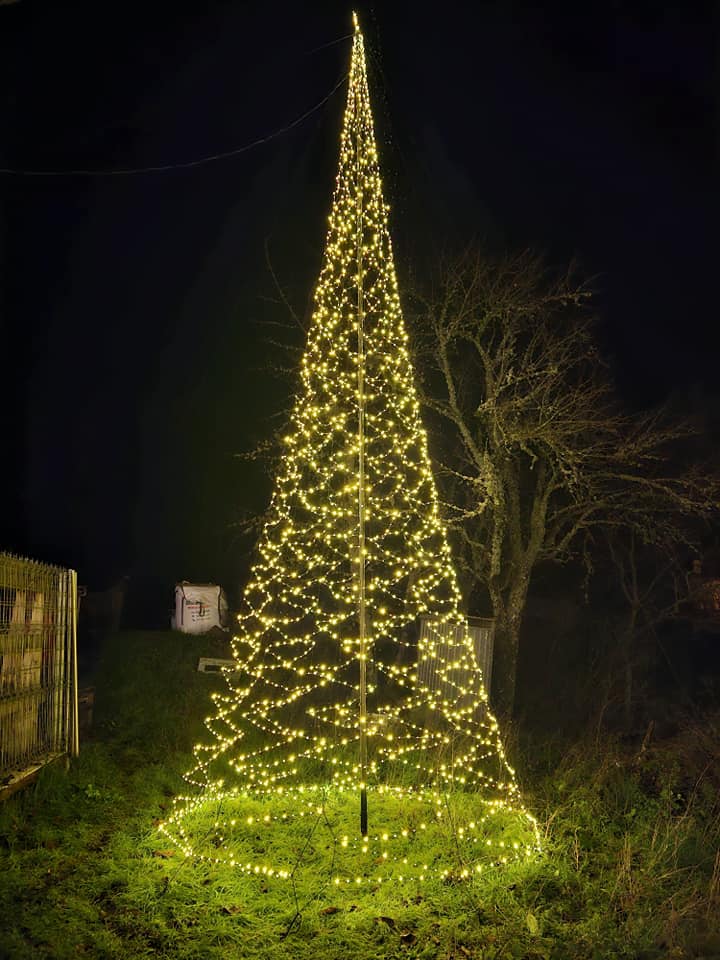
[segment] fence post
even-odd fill
[[[68,573],[69,585],[69,626],[70,626],[68,642],[71,651],[72,663],[71,683],[73,712],[72,734],[70,748],[71,756],[76,757],[79,753],[79,728],[78,705],[78,673],[77,650],[77,572],[69,569]]]

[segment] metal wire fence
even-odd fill
[[[479,690],[473,688],[473,681],[466,669],[454,666],[448,669],[447,665],[462,662],[468,639],[473,647],[476,664],[480,668],[485,689],[488,693],[491,683],[494,640],[494,623],[493,619],[467,618],[466,624],[460,625],[437,623],[426,617],[420,617],[420,649],[426,651],[426,655],[420,659],[418,666],[418,683],[438,693],[450,702],[456,701],[458,688],[469,691],[460,700],[459,706],[473,705],[478,701]]]
[[[76,628],[77,614],[77,577],[75,571],[45,564],[0,552],[0,793],[10,788],[44,763],[64,754],[76,755],[78,749]]]

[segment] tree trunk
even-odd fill
[[[509,612],[496,606],[491,699],[492,708],[497,715],[506,719],[511,719],[514,712],[519,643],[519,635],[521,618],[519,612]]]
[[[623,714],[624,726],[627,733],[632,729],[633,712],[633,666],[629,646],[630,645],[626,645],[625,649],[623,705]]]
[[[634,647],[637,629],[638,611],[637,606],[633,606],[630,611],[622,639],[623,655],[623,720],[626,731],[631,730],[633,717],[633,669]]]

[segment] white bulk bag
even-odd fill
[[[171,618],[171,628],[185,633],[198,634],[204,633],[215,627],[225,628],[228,620],[228,605],[224,592],[220,586],[213,584],[195,584],[184,581],[175,586],[175,608]]]

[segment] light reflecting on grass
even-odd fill
[[[471,793],[440,794],[432,791],[380,790],[370,796],[370,825],[366,837],[359,835],[358,795],[343,791],[310,787],[289,793],[260,798],[238,793],[207,795],[194,801],[184,801],[162,829],[190,858],[235,867],[239,872],[264,875],[277,880],[312,877],[314,884],[325,882],[340,885],[451,878],[463,879],[509,862],[528,859],[540,852],[536,824],[529,815]]]

